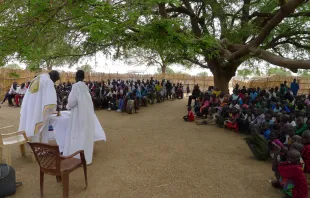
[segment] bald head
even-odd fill
[[[302,142],[305,146],[305,144],[310,144],[310,131],[308,130],[307,130],[303,132],[302,137]]]
[[[297,150],[290,150],[289,152],[288,150],[287,157],[287,161],[292,164],[296,164],[300,162],[300,159],[301,155],[299,151]]]
[[[300,138],[302,137],[298,135],[294,135],[294,137],[293,135],[291,139],[292,143],[297,142],[297,143],[301,143],[302,138]]]
[[[53,70],[49,72],[49,75],[51,79],[54,83],[60,79],[60,75],[58,71],[54,70]]]
[[[294,144],[293,142],[289,148],[289,150],[296,150],[300,152],[302,151],[304,146],[300,143],[294,142]]]

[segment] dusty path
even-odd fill
[[[198,126],[193,123],[183,123],[182,116],[186,113],[185,100],[173,102],[169,101],[162,104],[157,104],[141,110],[138,114],[130,115],[104,111],[97,111],[97,115],[106,132],[108,141],[96,143],[93,164],[88,167],[89,181],[89,187],[85,192],[82,169],[70,174],[70,197],[161,197],[185,197],[236,198],[279,198],[282,194],[270,187],[269,181],[273,176],[270,162],[260,162],[253,159],[251,154],[244,142],[243,137],[234,133],[211,126]],[[17,173],[17,179],[25,184],[18,191],[15,197],[39,197],[39,166],[32,162],[30,155],[26,158],[20,157],[17,148],[13,150],[12,161]],[[49,176],[45,176],[45,198],[62,197],[62,185],[56,183],[56,178]],[[3,107],[0,111],[0,127],[14,123],[18,125],[19,109]]]

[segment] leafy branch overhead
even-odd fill
[[[108,55],[113,55],[117,58],[132,58],[138,50],[146,51],[140,56],[156,54],[166,58],[168,63],[175,62],[189,65],[196,65],[210,69],[214,76],[215,84],[220,89],[227,90],[229,81],[235,74],[239,66],[247,60],[266,61],[272,64],[286,68],[296,72],[298,68],[310,69],[309,51],[310,47],[309,43],[310,35],[309,27],[310,5],[307,0],[243,0],[239,1],[231,0],[134,0],[130,1],[122,0],[103,1],[99,0],[70,1],[56,0],[51,1],[22,0],[18,1],[4,1],[0,5],[1,16],[0,39],[3,44],[0,46],[2,62],[16,54],[22,60],[46,64],[50,61],[73,63],[82,57],[90,56],[100,51]]]

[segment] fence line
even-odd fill
[[[213,78],[207,76],[201,77],[182,74],[165,74],[167,75],[157,74],[152,75],[150,74],[134,74],[130,73],[126,74],[110,73],[105,73],[93,72],[91,73],[86,73],[85,77],[85,81],[95,81],[99,82],[116,79],[125,80],[123,81],[130,80],[146,80],[152,77],[156,80],[160,80],[165,79],[169,80],[173,83],[181,83],[185,86],[189,85],[192,91],[195,84],[199,84],[201,90],[207,90],[208,87],[214,85]],[[47,72],[45,71],[35,72],[31,72],[27,70],[15,70],[4,68],[0,68],[0,96],[3,96],[9,89],[13,83],[13,82],[17,82],[19,84],[29,82],[36,76],[42,73]],[[65,82],[75,82],[75,72],[60,72],[60,83]]]
[[[182,83],[185,87],[189,84],[191,91],[194,85],[199,84],[201,90],[207,90],[208,87],[214,85],[213,76],[203,76],[205,77],[187,75],[183,74],[165,74],[167,75],[157,74],[152,75],[150,74],[136,74],[130,73],[126,74],[110,73],[102,73],[95,72],[91,73],[86,73],[85,80],[88,81],[95,81],[99,82],[116,79],[125,80],[146,80],[152,77],[156,80],[160,80],[165,79],[169,80],[174,83]],[[308,94],[310,89],[310,78],[306,77],[288,76],[281,76],[273,75],[275,76],[260,77],[254,78],[248,81],[239,80],[232,78],[232,86],[234,86],[238,83],[242,87],[244,86],[248,88],[253,87],[259,87],[263,89],[269,89],[273,87],[279,87],[282,82],[287,81],[288,85],[296,78],[299,83],[300,87],[299,94]],[[32,80],[36,76],[47,71],[31,72],[27,70],[15,70],[4,68],[0,68],[0,96],[2,96],[6,93],[13,83],[13,82],[17,82],[19,84],[27,82]],[[60,82],[75,82],[75,72],[60,72]]]

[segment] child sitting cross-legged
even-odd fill
[[[184,121],[188,122],[192,122],[195,121],[195,117],[193,112],[192,111],[190,107],[188,107],[188,112],[187,116],[185,116],[183,117]]]
[[[232,113],[230,115],[230,119],[225,122],[225,127],[229,129],[234,130],[237,132],[239,132],[239,130],[237,120],[239,116],[238,110],[234,108],[233,107]]]
[[[277,179],[278,180],[272,181],[272,185],[277,188],[281,188],[285,194],[286,198],[292,197],[295,198],[307,198],[308,196],[308,188],[306,178],[304,173],[302,164],[300,162],[301,155],[299,151],[294,149],[291,150],[287,152],[286,161],[281,163],[278,162],[278,156],[282,149],[276,146],[275,147],[275,155],[273,165],[273,170]]]
[[[216,124],[216,119],[217,121],[218,113],[217,115],[218,108],[214,107],[213,107],[209,109],[208,118],[207,116],[206,123],[210,125]]]

